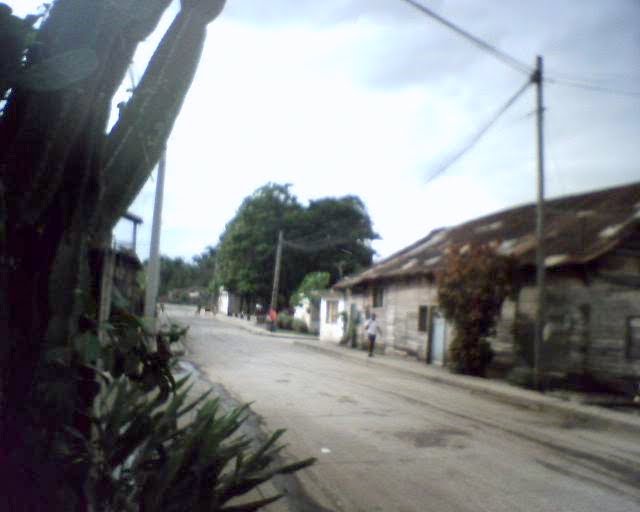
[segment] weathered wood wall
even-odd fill
[[[545,371],[557,375],[579,374],[588,375],[605,383],[634,383],[640,380],[640,346],[630,351],[630,319],[640,317],[640,237],[636,235],[595,262],[587,265],[549,269],[547,275],[547,305],[542,352],[542,363]],[[433,282],[421,277],[409,280],[400,280],[383,284],[384,292],[383,307],[373,308],[372,288],[347,293],[347,312],[353,303],[364,319],[367,313],[376,313],[382,329],[381,344],[414,354],[423,359],[428,358],[428,332],[419,332],[418,327],[419,307],[437,307],[437,290]],[[490,340],[496,354],[495,365],[505,366],[527,364],[517,349],[518,343],[528,345],[530,354],[533,343],[533,328],[537,305],[537,292],[533,277],[532,272],[516,297],[504,301],[495,336]],[[363,342],[362,328],[358,337]],[[448,329],[450,339],[452,330]]]

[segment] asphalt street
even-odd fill
[[[297,475],[306,497],[290,510],[479,512],[640,511],[640,440],[634,433],[604,428],[559,412],[541,412],[502,403],[463,390],[369,364],[364,352],[360,361],[335,357],[292,344],[290,340],[251,333],[211,316],[194,316],[194,308],[171,307],[169,313],[174,320],[190,325],[186,356],[200,371],[204,381],[220,384],[230,396],[241,403],[252,402],[251,408],[262,420],[260,428],[269,431],[285,427],[286,458],[297,459],[315,456],[319,462]]]

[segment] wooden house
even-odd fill
[[[602,381],[635,387],[640,377],[640,182],[628,185],[550,200],[545,203],[544,249],[547,276],[546,309],[542,358],[545,371],[551,374],[586,375]],[[343,279],[334,286],[334,290],[343,294],[346,310],[366,317],[375,312],[382,326],[381,344],[412,353],[431,364],[446,364],[451,330],[438,307],[438,276],[448,248],[490,244],[500,254],[509,255],[516,259],[520,276],[520,286],[514,298],[504,302],[493,344],[496,365],[523,365],[522,357],[532,345],[533,326],[537,305],[537,290],[535,284],[535,260],[537,241],[535,234],[535,204],[528,204],[496,213],[452,227],[434,230],[425,237],[358,274]]]

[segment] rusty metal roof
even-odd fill
[[[545,201],[545,263],[548,268],[592,261],[613,248],[623,239],[640,226],[640,182],[633,184]],[[514,256],[522,266],[535,264],[536,241],[535,230],[535,204],[531,203],[499,212],[452,227],[436,229],[420,240],[377,263],[361,273],[346,278],[333,285],[338,290],[370,282],[423,275],[431,275],[441,267],[443,257],[448,247],[457,246],[490,244],[501,254]]]

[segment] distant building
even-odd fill
[[[222,287],[220,287],[217,304],[219,313],[229,316],[237,316],[241,314],[241,301],[239,296],[230,291],[226,290]]]

